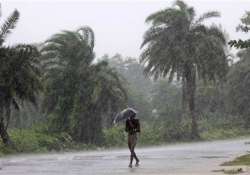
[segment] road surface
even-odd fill
[[[224,174],[220,172],[215,172],[212,170],[219,170],[225,168],[218,165],[224,162],[232,159],[235,157],[245,153],[250,149],[250,145],[244,143],[250,141],[250,137],[249,139],[245,139],[221,141],[183,144],[145,148],[138,148],[136,151],[141,161],[140,167],[128,168],[129,153],[127,149],[120,150],[84,152],[43,154],[39,155],[22,155],[12,156],[0,159],[0,167],[1,165],[0,175],[129,175],[187,175],[210,175]],[[249,172],[244,174],[250,174]]]

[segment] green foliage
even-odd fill
[[[130,86],[127,91],[128,91],[128,106],[131,107],[135,108],[135,109],[140,112],[137,115],[141,120],[150,122],[152,114],[152,105],[149,99],[150,98],[145,95],[145,92],[142,92],[139,90]]]
[[[152,104],[154,109],[154,113],[155,117],[159,117],[162,121],[166,120],[166,121],[170,119],[172,120],[179,121],[182,114],[182,110],[181,97],[182,99],[181,92],[181,86],[179,83],[173,84],[169,83],[167,80],[159,80],[154,84],[152,96]]]
[[[210,130],[202,132],[201,133],[201,138],[204,140],[210,140],[225,139],[234,138],[245,135],[249,135],[249,131],[247,131],[243,129],[234,127],[235,128],[214,128]]]
[[[138,115],[140,119],[144,120],[148,120],[150,121],[152,113],[152,106],[151,102],[152,92],[153,82],[148,78],[143,75],[143,67],[138,61],[136,58],[125,57],[125,58],[118,54],[115,55],[111,57],[107,56],[109,55],[104,55],[101,59],[107,61],[110,65],[113,68],[117,71],[122,78],[122,85],[126,88],[127,94],[127,105],[136,109],[139,111]]]
[[[16,9],[13,13],[2,26],[0,32],[0,96],[0,134],[4,143],[10,145],[10,140],[7,131],[11,117],[11,113],[14,108],[18,110],[20,109],[20,103],[23,103],[25,101],[29,102],[35,105],[37,104],[36,98],[42,87],[40,79],[41,75],[40,65],[39,54],[38,50],[33,46],[29,45],[18,45],[11,47],[2,46],[8,34],[14,29],[17,22],[19,18],[19,13]]]
[[[52,150],[52,148],[58,146],[56,143],[56,138],[46,135],[39,133],[33,132],[30,130],[17,130],[11,132],[10,135],[13,140],[14,143],[17,147],[17,151],[20,152],[33,152],[46,150],[48,146],[48,150]]]
[[[139,139],[138,141],[139,145],[155,145],[163,143],[163,137],[162,126],[158,126],[152,123],[153,124],[142,123],[141,129],[141,133],[139,135]]]
[[[250,96],[247,94],[250,94],[250,89],[247,87],[250,87],[250,62],[249,58],[250,54],[250,50],[248,49],[247,49],[239,53],[240,59],[240,61],[236,63],[232,66],[228,75],[227,88],[227,97],[228,109],[233,115],[237,115],[242,116],[245,120],[245,126],[249,128],[250,120],[250,110],[249,106],[250,102]]]
[[[116,126],[118,127],[113,127],[105,129],[104,130],[104,141],[105,139],[104,145],[108,147],[114,146],[115,147],[119,146],[123,146],[127,145],[127,140],[126,140],[127,138],[126,134],[124,130],[124,125],[123,127],[121,126]]]
[[[141,145],[154,145],[179,141],[186,141],[190,139],[189,137],[190,123],[173,123],[165,121],[165,122],[158,120],[152,120],[150,124],[150,122],[142,122],[141,125],[141,133],[138,134],[138,144]],[[125,133],[124,128],[123,126],[119,126],[117,127],[110,128],[104,130],[105,139],[105,143],[104,146],[109,146],[107,147],[116,146],[126,146],[127,144],[127,133]]]
[[[250,46],[250,40],[246,40],[244,41],[240,39],[238,41],[236,40],[232,40],[227,43],[232,47],[235,47],[241,49],[249,48]]]
[[[152,87],[153,82],[147,77],[146,78],[143,74],[143,72],[144,66],[139,63],[137,58],[125,57],[119,54],[117,54],[111,57],[110,57],[107,55],[105,55],[101,58],[109,62],[110,66],[116,69],[117,72],[123,77],[125,82],[131,89],[135,89],[136,90],[140,93],[143,93],[147,98],[149,97],[151,93]]]
[[[40,127],[35,127],[31,129],[16,129],[10,130],[10,136],[14,144],[14,148],[5,147],[4,145],[0,144],[0,149],[2,153],[2,154],[19,153],[39,152],[56,151],[65,150],[68,148],[73,148],[74,142],[72,142],[72,138],[66,133],[54,134],[49,134],[43,131],[44,130],[37,129]]]
[[[241,117],[228,115],[223,115],[219,113],[208,113],[207,116],[203,115],[199,123],[200,123],[201,138],[205,140],[209,140],[222,139],[232,138],[242,136],[246,136],[250,134],[249,130],[244,128],[244,121]]]
[[[247,155],[243,155],[241,156],[236,158],[235,160],[223,163],[222,166],[237,166],[244,165],[249,166],[250,164],[250,154],[245,154]]]
[[[211,116],[217,115],[217,117],[222,118],[227,113],[226,104],[226,95],[227,97],[226,90],[226,83],[220,81],[203,83],[201,81],[197,83],[196,100],[197,107],[197,111],[200,115]]]

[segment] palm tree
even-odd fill
[[[74,103],[75,96],[78,89],[79,84],[80,72],[84,72],[86,75],[86,71],[92,62],[94,58],[93,48],[94,46],[94,34],[91,28],[87,27],[82,27],[75,31],[64,31],[60,33],[53,35],[50,39],[46,41],[42,47],[41,52],[42,56],[41,56],[43,68],[45,73],[44,77],[47,83],[46,88],[46,93],[44,101],[45,107],[48,113],[54,112],[54,118],[52,123],[56,123],[53,125],[57,125],[56,129],[60,131],[69,131],[70,127],[70,121],[69,116],[72,111]]]
[[[7,130],[11,115],[11,109],[13,108],[20,109],[20,102],[27,101],[31,102],[32,104],[36,104],[36,96],[41,89],[40,76],[39,62],[38,58],[39,54],[36,48],[32,46],[28,45],[19,45],[11,47],[7,47],[3,46],[4,41],[8,34],[10,34],[12,29],[14,29],[17,22],[19,18],[19,14],[16,9],[13,13],[2,26],[0,32],[0,134],[4,144],[8,145],[11,143],[8,135]]]
[[[210,26],[203,24],[204,20],[214,17],[220,17],[219,13],[215,11],[205,13],[196,19],[194,9],[183,2],[184,1],[176,0],[172,7],[154,13],[147,17],[146,22],[151,23],[152,25],[145,34],[143,42],[141,46],[145,48],[141,55],[140,60],[145,66],[145,73],[150,76],[154,76],[154,78],[164,77],[168,76],[170,82],[175,76],[178,80],[182,79],[183,91],[183,102],[186,98],[188,104],[189,114],[192,119],[192,128],[191,135],[193,139],[199,137],[197,123],[197,117],[195,113],[195,99],[196,79],[197,77],[204,80],[214,80],[217,78],[224,78],[226,72],[228,67],[225,52],[226,39],[221,29],[214,25]]]
[[[123,80],[119,74],[118,74],[114,68],[110,68],[110,67],[106,61],[101,61],[95,65],[93,77],[91,78],[96,85],[94,86],[92,100],[93,103],[96,107],[100,113],[106,121],[106,126],[109,127],[112,125],[113,120],[112,116],[114,117],[115,113],[116,113],[121,110],[120,108],[126,104],[127,100],[127,92],[125,88],[124,87]]]
[[[94,46],[94,31],[89,27],[82,27],[75,31],[64,31],[61,33],[53,35],[44,45],[42,49],[42,58],[45,72],[45,76],[47,87],[45,102],[48,112],[54,114],[53,125],[59,132],[63,131],[71,133],[75,140],[90,143],[98,143],[100,140],[102,132],[102,116],[106,114],[110,110],[115,103],[119,106],[120,102],[125,98],[125,92],[120,83],[120,80],[115,72],[110,69],[106,62],[93,63],[95,55],[93,50]]]

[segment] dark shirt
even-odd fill
[[[138,119],[128,119],[127,118],[126,123],[125,131],[129,133],[130,134],[135,134],[136,132],[140,132],[140,124]]]

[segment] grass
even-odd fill
[[[6,155],[12,154],[27,153],[38,153],[53,152],[68,151],[87,150],[91,150],[96,149],[96,146],[87,144],[79,143],[74,142],[70,135],[66,133],[53,134],[53,133],[48,134],[48,133],[39,130],[33,129],[13,129],[9,131],[9,134],[13,143],[14,143],[14,147],[7,147],[3,144],[1,140],[0,141],[0,157]]]
[[[241,136],[248,136],[250,135],[250,131],[245,129],[237,128],[232,128],[228,129],[222,128],[215,128],[207,131],[201,132],[201,138],[204,140],[213,140],[224,139],[235,138]]]
[[[250,166],[250,154],[245,154],[247,155],[243,155],[238,157],[231,161],[226,162],[220,165],[223,166]],[[242,173],[244,172],[242,168],[235,168],[237,169],[228,170],[224,170],[223,168],[222,172],[224,172],[226,174],[237,174]]]
[[[3,156],[7,154],[28,153],[36,153],[56,151],[67,151],[88,150],[92,150],[102,148],[119,148],[127,146],[127,133],[124,132],[124,127],[125,126],[121,125],[107,129],[104,129],[103,145],[100,147],[93,145],[75,142],[68,133],[52,133],[48,130],[48,126],[44,124],[38,124],[31,128],[25,129],[13,129],[9,130],[10,136],[16,148],[17,149],[11,149],[4,146],[0,138],[0,156]],[[156,125],[143,124],[142,132],[139,137],[138,146],[150,146],[155,145],[183,143],[197,141],[203,141],[223,139],[234,138],[241,136],[250,135],[250,130],[243,129],[237,128],[206,128],[201,131],[201,136],[200,140],[191,140],[188,136],[189,128],[185,126],[179,127],[169,126],[166,130],[165,124],[158,124]]]
[[[247,155],[243,155],[234,159],[233,161],[229,161],[222,164],[222,166],[250,166],[250,154],[245,154]]]

